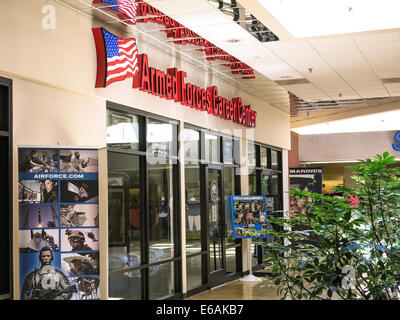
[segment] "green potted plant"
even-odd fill
[[[360,160],[359,164],[353,168],[356,184],[350,188],[340,187],[343,197],[339,198],[292,189],[291,196],[304,201],[305,209],[296,214],[290,213],[289,217],[268,218],[268,222],[281,228],[273,228],[270,232],[274,241],[260,243],[268,252],[264,261],[270,265],[273,275],[272,282],[278,286],[278,294],[285,299],[397,299],[400,279],[400,169],[393,166],[395,159],[386,152],[382,155],[378,155],[373,159]],[[355,205],[349,201],[349,197],[358,197],[358,204]]]

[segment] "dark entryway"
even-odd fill
[[[11,295],[11,289],[12,277],[10,259],[12,232],[11,197],[12,193],[11,176],[11,165],[12,159],[11,154],[11,118],[11,108],[12,84],[11,80],[0,77],[0,201],[1,205],[0,210],[0,293],[0,300],[9,298]]]

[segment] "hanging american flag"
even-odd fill
[[[108,9],[114,11],[119,17],[121,19],[129,23],[136,24],[136,17],[137,13],[138,3],[136,3],[136,0],[94,0],[92,4],[102,4],[109,5],[104,9]]]
[[[105,87],[114,82],[123,80],[127,78],[131,78],[135,76],[139,70],[137,56],[137,50],[135,38],[122,39],[117,36],[112,34],[103,28],[93,28],[92,30],[94,35],[97,54],[97,72],[96,87]]]

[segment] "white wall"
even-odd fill
[[[397,152],[392,149],[393,138],[396,131],[378,131],[374,132],[343,133],[333,134],[309,135],[299,135],[299,161],[304,162],[329,162],[352,161],[359,159],[371,158],[378,154],[382,154],[386,151],[400,159],[400,152]]]

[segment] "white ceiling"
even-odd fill
[[[255,0],[243,0],[238,2],[247,9],[268,28],[280,37],[279,41],[266,42],[262,43],[252,36],[229,17],[225,15],[207,0],[147,0],[147,2],[161,11],[250,66],[270,80],[279,81],[279,86],[295,94],[304,101],[362,99],[400,96],[400,79],[391,79],[400,77],[400,30],[396,29],[337,35],[322,37],[296,39],[268,12]],[[305,79],[310,83],[292,84],[286,85],[284,80]],[[266,89],[265,96],[270,98],[272,104],[282,102],[274,98]],[[226,42],[232,39],[240,39],[237,43]]]
[[[128,28],[135,36],[140,34],[151,38],[169,50],[175,50],[182,53],[182,59],[201,70],[206,70],[216,76],[226,80],[248,92],[266,101],[285,112],[290,113],[288,90],[306,102],[360,99],[400,97],[400,29],[385,30],[307,38],[296,38],[269,12],[256,0],[242,0],[236,1],[279,37],[280,41],[260,42],[230,17],[222,12],[209,0],[143,0],[236,58],[247,64],[256,71],[256,79],[243,79],[232,74],[229,68],[219,65],[220,61],[206,61],[204,53],[196,52],[188,46],[173,45],[163,32],[154,32],[154,29],[162,29],[161,26],[140,23]],[[92,6],[92,0],[54,0],[65,3],[82,12],[111,23],[121,23],[117,18],[108,15],[98,17],[99,12]],[[305,121],[305,113],[292,114],[292,123],[300,120]],[[374,101],[368,101],[368,103],[360,104],[360,108],[367,105],[371,114]],[[400,108],[396,103],[398,99],[393,99],[393,109]],[[241,40],[238,42],[231,42],[232,39]],[[336,111],[343,112],[343,107]],[[306,110],[299,107],[300,112]]]

